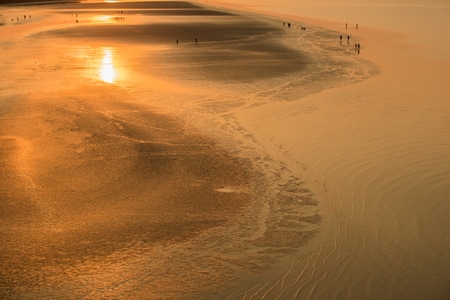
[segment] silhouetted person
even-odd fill
[[[198,43],[198,39],[196,37],[195,39],[195,43],[197,44]]]
[[[342,35],[340,35],[340,43],[342,46],[342,39],[343,39]]]
[[[177,38],[176,41],[177,46],[179,42]]]
[[[349,34],[347,37],[347,44],[349,44],[350,38]]]

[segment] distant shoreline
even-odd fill
[[[60,4],[75,3],[79,3],[82,1],[74,0],[50,0],[46,1],[36,0],[0,0],[0,6],[6,5],[9,6],[20,6],[41,5],[47,5]]]

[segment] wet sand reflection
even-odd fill
[[[110,48],[103,48],[103,56],[101,64],[101,66],[99,74],[101,80],[107,83],[114,83],[117,76],[117,72],[114,66],[113,53],[114,53],[112,49]]]
[[[23,298],[89,298],[202,299],[225,290],[234,284],[242,286],[242,277],[252,284],[252,275],[267,269],[277,257],[304,245],[314,236],[321,219],[316,212],[316,201],[301,181],[287,174],[285,167],[265,157],[262,165],[273,165],[277,173],[266,183],[247,158],[225,152],[219,143],[204,136],[157,106],[161,103],[191,111],[180,103],[189,97],[208,102],[204,107],[208,109],[229,109],[232,105],[209,101],[211,88],[206,96],[197,90],[190,95],[182,92],[175,79],[210,85],[227,81],[253,82],[305,69],[305,56],[279,41],[280,29],[268,21],[217,13],[227,19],[219,20],[209,17],[198,23],[198,15],[211,15],[213,11],[191,11],[191,4],[167,1],[169,6],[189,6],[182,13],[195,19],[135,25],[88,23],[90,13],[74,10],[81,21],[76,24],[67,11],[69,23],[33,30],[34,34],[8,53],[14,53],[13,71],[4,75],[12,84],[0,92],[12,99],[9,105],[0,102],[0,163],[2,174],[0,183],[0,298],[18,297]],[[275,200],[269,206],[278,214],[287,213],[289,220],[272,219],[276,226],[263,231],[268,206],[254,201],[262,193],[266,194],[257,201]],[[276,192],[266,195],[267,185],[276,186]],[[281,196],[277,193],[281,185],[285,190]],[[199,45],[192,43],[198,35]]]

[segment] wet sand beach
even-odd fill
[[[307,188],[297,179],[272,181],[236,146],[189,121],[197,113],[182,105],[194,99],[204,99],[215,86],[230,83],[247,84],[306,69],[306,60],[301,53],[279,42],[282,29],[265,20],[209,9],[183,2],[113,4],[99,14],[105,4],[75,4],[35,7],[14,7],[1,13],[8,16],[32,13],[32,17],[13,21],[2,27],[2,52],[9,58],[2,61],[0,117],[1,167],[1,252],[0,282],[2,298],[97,298],[101,297],[174,299],[202,298],[221,293],[230,294],[230,286],[242,287],[251,283],[251,275],[267,269],[278,257],[304,244],[313,237],[321,220],[314,210],[316,202]],[[272,184],[293,185],[283,193],[295,195],[281,201],[294,202],[305,209],[294,213],[301,217],[284,225],[303,229],[286,234],[275,228],[262,231],[268,210],[266,199]],[[123,9],[125,20],[117,18],[117,8]],[[236,104],[217,104],[226,110]],[[210,16],[226,18],[217,20]]]
[[[447,7],[370,4],[324,4],[325,0],[297,2],[231,3],[220,4],[170,1],[102,3],[93,2],[0,7],[0,259],[0,298],[35,299],[99,298],[144,299],[444,299],[449,295],[448,210],[450,159],[447,40],[435,42]]]
[[[181,243],[217,226],[223,226],[241,209],[247,206],[251,199],[248,173],[243,163],[220,150],[212,141],[184,128],[181,122],[150,108],[144,109],[131,103],[103,101],[95,94],[89,98],[64,97],[60,91],[55,98],[50,95],[24,98],[23,108],[2,115],[2,179],[2,252],[2,297],[63,298],[80,286],[77,272],[69,270],[88,263],[102,265],[107,258],[141,244],[162,245],[169,243]],[[90,295],[97,297],[94,291],[83,291],[78,297]],[[232,187],[233,193],[220,192],[226,187]],[[120,264],[124,263],[130,255],[124,255]],[[61,284],[68,285],[63,290],[57,291]],[[67,95],[80,94],[69,90]],[[117,296],[126,297],[126,292]]]

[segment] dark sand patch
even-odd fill
[[[247,191],[250,176],[240,160],[227,154],[207,138],[185,128],[182,122],[151,108],[125,102],[116,102],[100,97],[101,93],[79,97],[73,96],[81,93],[75,90],[24,98],[23,104],[0,115],[0,163],[2,175],[0,179],[0,228],[2,239],[0,246],[0,284],[2,297],[15,294],[20,289],[33,290],[38,276],[41,287],[47,285],[55,276],[60,278],[66,268],[88,260],[102,259],[137,243],[152,245],[182,242],[216,226],[224,225],[233,218],[234,213],[246,206],[251,197],[248,193],[223,193],[216,191],[225,186],[235,186]],[[51,270],[41,271],[51,265]]]
[[[75,9],[90,10],[102,8],[103,9],[167,9],[197,9],[202,7],[192,3],[183,1],[149,1],[133,2],[108,2],[86,3],[81,3],[67,4],[62,6],[58,6],[59,9]]]
[[[167,62],[177,67],[176,72],[168,70],[179,78],[192,78],[215,81],[254,81],[267,78],[284,76],[289,73],[305,70],[309,62],[306,54],[299,51],[294,42],[291,46],[281,41],[289,31],[280,24],[259,18],[209,8],[186,2],[168,1],[170,2],[156,2],[91,3],[57,6],[62,9],[54,11],[65,13],[78,13],[78,24],[73,20],[72,26],[35,34],[33,38],[41,40],[56,38],[71,39],[76,46],[81,42],[89,45],[93,42],[109,45],[125,45],[132,43],[143,45],[164,45],[164,50],[158,51],[151,48],[147,57],[152,57],[151,66],[147,65],[147,58],[143,56],[139,65],[144,69],[161,67],[160,76],[169,75],[164,66]],[[111,22],[97,23],[94,16],[109,17]],[[113,22],[123,8],[125,20]]]
[[[133,9],[128,9],[118,14],[117,10],[108,8],[107,9],[97,10],[87,10],[83,9],[82,12],[86,12],[90,14],[102,14],[104,15],[109,13],[110,15],[115,16],[119,15],[125,17],[132,15],[158,16],[164,17],[177,16],[231,16],[232,14],[225,12],[215,10],[203,9]],[[81,11],[75,8],[73,9],[66,10],[62,13],[70,14],[74,14]],[[81,14],[79,17],[83,17]]]
[[[249,46],[254,45],[250,42],[258,37],[280,34],[282,30],[266,24],[250,21],[236,19],[226,20],[214,20],[209,18],[207,19],[201,19],[196,22],[188,22],[181,20],[177,22],[166,22],[162,19],[158,19],[154,22],[150,24],[138,24],[130,25],[126,23],[110,24],[83,24],[83,26],[75,26],[67,28],[44,32],[39,35],[42,37],[87,38],[114,40],[147,44],[158,43],[167,43],[174,44],[177,37],[180,42],[194,42],[193,38],[197,37],[200,43],[227,42],[234,42],[245,41],[249,42]]]
[[[126,24],[110,24],[77,26],[45,32],[34,36],[39,39],[62,38],[109,43],[113,41],[120,44],[130,43],[165,46],[164,50],[159,51],[151,49],[147,55],[151,58],[151,66],[147,65],[148,57],[142,57],[139,68],[162,68],[158,75],[163,76],[168,73],[175,74],[179,78],[188,78],[194,76],[199,80],[226,81],[254,81],[266,78],[284,76],[288,73],[302,71],[306,69],[309,63],[306,55],[280,42],[284,34],[283,29],[272,24],[242,17],[227,17],[218,20],[206,17],[195,22],[177,21],[166,22],[160,19],[150,24],[130,25]],[[164,67],[167,63],[178,68],[174,72]]]

